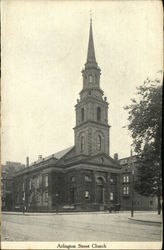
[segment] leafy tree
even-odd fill
[[[137,99],[131,99],[131,104],[125,107],[126,110],[128,110],[128,117],[129,123],[128,128],[131,132],[133,140],[133,144],[141,162],[137,170],[138,176],[137,180],[135,184],[135,188],[140,194],[148,196],[152,196],[157,195],[158,199],[158,212],[160,215],[160,207],[161,185],[161,155],[162,133],[162,85],[160,80],[156,79],[152,82],[148,77],[142,86],[137,88]]]

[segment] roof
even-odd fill
[[[16,174],[20,175],[19,174],[27,173],[34,170],[39,169],[41,168],[39,167],[47,167],[49,163],[50,165],[54,164],[53,165],[64,156],[70,151],[71,151],[74,146],[70,147],[69,147],[56,153],[52,154],[51,155],[44,158],[40,159],[36,161],[29,165],[31,166],[27,167],[16,173]]]
[[[58,159],[62,158],[62,157],[70,151],[74,146],[70,146],[72,147],[69,147],[54,154],[54,157]]]
[[[138,158],[137,160],[137,155],[132,155],[134,156],[131,156],[119,159],[118,161],[120,165],[126,165],[132,162],[137,162]]]
[[[40,159],[38,159],[38,160],[33,162],[33,163],[30,164],[30,166],[34,165],[38,163],[46,161],[50,159],[54,159],[59,160],[60,159],[66,154],[74,147],[72,146],[73,147],[69,147],[63,150],[59,151],[56,153],[50,155],[46,157],[44,157]]]

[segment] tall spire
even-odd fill
[[[93,38],[92,27],[92,18],[90,15],[90,23],[89,38],[88,49],[87,58],[86,62],[82,71],[83,81],[83,89],[87,89],[94,88],[100,89],[100,80],[101,70],[96,61],[95,54]]]
[[[96,63],[95,53],[94,46],[93,38],[92,25],[92,16],[90,16],[90,26],[89,37],[88,50],[87,59],[87,63]]]

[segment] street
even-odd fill
[[[119,212],[115,214],[103,213],[88,213],[56,214],[37,214],[33,215],[27,214],[2,214],[2,241],[161,241],[161,226],[157,224],[135,221],[129,220],[130,212],[124,213]],[[149,211],[149,215],[151,218],[151,214]]]

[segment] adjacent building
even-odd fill
[[[15,174],[17,172],[25,168],[25,165],[24,165],[19,162],[15,162],[7,161],[5,165],[1,165],[1,196],[2,206],[2,210],[11,210],[13,207],[13,177]]]
[[[151,196],[147,197],[148,196],[141,195],[135,191],[135,183],[137,180],[137,168],[141,163],[139,159],[138,159],[136,155],[128,157],[118,160],[121,166],[121,170],[120,187],[120,193],[123,193],[120,197],[120,203],[123,210],[131,210],[132,204],[133,201],[133,207],[135,211],[150,210],[157,210],[158,203],[157,198],[156,196],[152,197]]]

